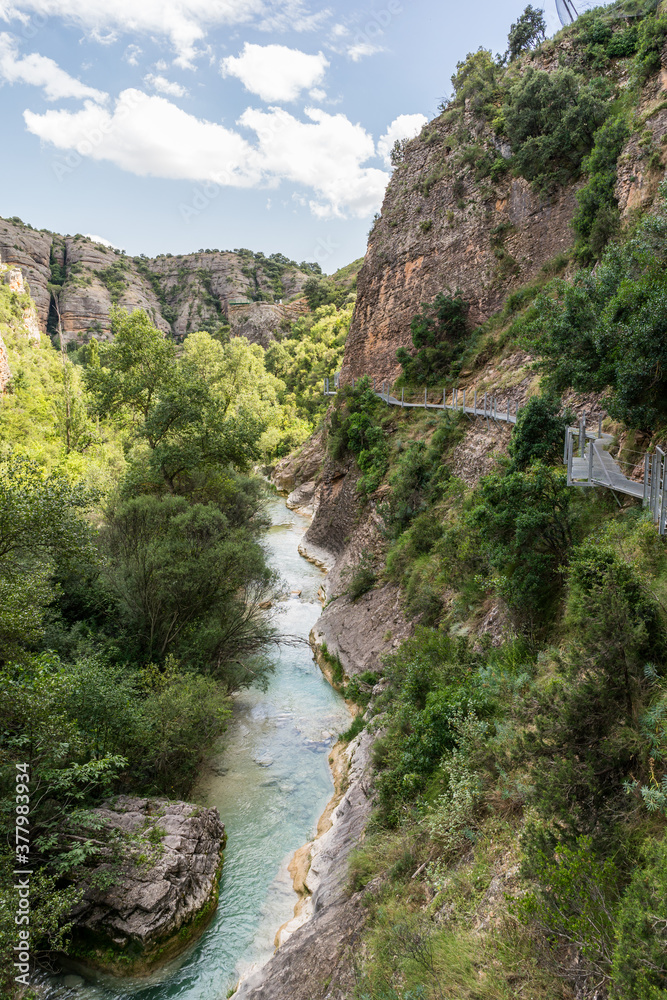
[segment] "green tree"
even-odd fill
[[[569,183],[579,175],[583,159],[593,146],[594,134],[604,121],[609,108],[609,86],[601,79],[583,82],[570,68],[563,68],[551,73],[530,67],[509,89],[503,105],[504,130],[511,144],[515,171],[533,183],[536,188],[543,189],[553,185]]]
[[[262,606],[270,595],[275,576],[265,565],[264,553],[247,527],[233,527],[216,504],[189,504],[185,497],[165,496],[137,496],[124,501],[111,511],[102,537],[107,558],[105,574],[117,598],[122,622],[137,644],[134,654],[140,662],[162,661],[172,653],[194,666],[213,673],[232,690],[239,678],[236,661],[261,649],[274,636]],[[242,668],[240,680],[246,686],[258,678],[258,669]]]
[[[456,364],[462,354],[466,332],[466,318],[469,305],[457,291],[454,295],[439,293],[431,304],[422,304],[422,311],[411,320],[411,334],[415,351],[412,355],[404,348],[399,348],[395,355],[402,366],[401,383],[411,385],[442,385],[457,374]]]
[[[565,474],[536,461],[526,472],[495,473],[481,481],[479,500],[470,515],[488,549],[491,564],[498,574],[498,587],[509,608],[516,625],[530,637],[546,626],[555,601],[562,586],[564,569],[572,539],[574,513],[572,507],[573,490],[567,486]]]
[[[546,24],[542,10],[534,8],[530,3],[524,10],[516,22],[511,25],[508,37],[508,55],[511,62],[523,53],[530,50],[545,39],[546,31]]]
[[[531,397],[525,406],[521,408],[508,448],[513,469],[524,470],[534,461],[538,460],[552,465],[562,452],[565,430],[569,422],[567,414],[563,414],[561,400],[555,396],[541,395]]]

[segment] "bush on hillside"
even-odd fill
[[[443,385],[457,374],[457,363],[463,352],[466,329],[466,321],[469,305],[459,292],[452,294],[439,293],[431,304],[423,303],[421,311],[411,320],[411,334],[415,351],[411,354],[404,348],[397,349],[396,356],[402,367],[400,385]]]
[[[514,170],[531,182],[536,189],[548,189],[554,185],[570,183],[579,176],[584,158],[592,148],[596,130],[603,124],[608,112],[611,87],[607,82],[600,78],[585,82],[567,67],[551,73],[530,67],[510,88],[503,104],[504,131],[512,146]]]

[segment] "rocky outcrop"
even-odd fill
[[[473,167],[463,165],[457,160],[455,126],[443,115],[426,126],[423,135],[407,145],[404,162],[395,170],[385,195],[381,214],[370,235],[365,261],[358,279],[358,296],[342,369],[343,383],[364,374],[393,380],[400,371],[395,352],[400,347],[412,348],[410,324],[423,302],[431,302],[439,292],[460,291],[471,304],[469,319],[472,326],[480,323],[498,309],[510,290],[532,279],[547,262],[574,243],[570,224],[576,204],[576,188],[559,189],[551,198],[536,194],[523,178],[509,178],[492,185],[475,182]],[[490,142],[490,136],[470,114],[462,125],[481,143]]]
[[[64,340],[108,339],[111,331],[110,314],[114,304],[131,311],[143,308],[160,329],[180,339],[192,331],[204,329],[214,333],[229,322],[232,334],[266,346],[283,323],[291,323],[308,307],[300,297],[310,274],[278,255],[268,259],[249,251],[227,252],[208,250],[192,254],[133,258],[81,235],[63,236],[45,231],[37,231],[15,219],[0,220],[0,262],[17,266],[27,281],[37,306],[40,330],[57,329],[53,294],[58,294]]]
[[[226,837],[217,810],[160,799],[151,800],[120,796],[95,810],[96,818],[103,821],[106,835],[119,832],[140,837],[139,845],[124,851],[121,863],[110,860],[98,866],[86,881],[84,897],[73,911],[74,922],[72,955],[86,964],[109,972],[140,975],[159,965],[185,948],[205,927],[217,906],[218,886]],[[96,888],[105,876],[110,876],[111,889]]]
[[[305,881],[307,900],[299,915],[283,929],[281,946],[265,966],[242,983],[234,996],[236,1000],[318,1000],[323,997],[341,999],[350,995],[354,943],[365,921],[365,908],[361,892],[350,894],[347,889],[347,859],[362,836],[371,809],[370,766],[371,733],[364,731],[350,746],[347,752],[349,763],[349,787],[333,813],[331,828],[310,845],[310,866]]]
[[[307,482],[317,478],[324,459],[324,429],[320,428],[297,450],[277,463],[271,474],[271,478],[278,491],[290,493],[298,487]]]
[[[47,285],[51,279],[50,257],[53,235],[46,231],[37,231],[10,220],[0,219],[0,263],[16,265],[20,268],[27,281],[30,293],[35,303],[41,327],[45,332],[51,298]]]

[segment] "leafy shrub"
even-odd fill
[[[625,58],[633,55],[637,51],[639,40],[638,29],[634,24],[625,29],[614,33],[606,46],[607,55],[611,58]]]
[[[460,719],[475,711],[481,719],[488,710],[487,701],[470,683],[471,672],[469,652],[465,643],[457,645],[443,633],[419,626],[413,639],[408,640],[397,653],[387,659],[388,696],[392,702],[386,734],[374,744],[374,760],[379,773],[377,778],[379,822],[389,826],[397,825],[406,805],[424,786],[445,752],[455,749],[459,742],[458,728]]]
[[[466,317],[469,306],[458,291],[455,295],[439,293],[431,304],[423,304],[421,312],[411,320],[412,341],[416,352],[411,355],[405,348],[399,348],[395,355],[402,366],[401,385],[442,385],[456,373],[456,362],[461,356],[466,329]]]
[[[614,194],[617,177],[617,159],[630,132],[625,118],[615,117],[608,121],[595,133],[593,150],[583,163],[583,169],[590,175],[587,183],[577,194],[578,205],[572,224],[578,239],[578,250],[582,259],[599,256],[607,242],[618,230],[620,223],[617,202]]]
[[[353,602],[374,587],[377,579],[377,575],[374,569],[372,558],[365,552],[357,565],[346,592]]]
[[[667,15],[657,13],[642,20],[638,30],[638,43],[634,63],[634,74],[640,86],[651,75],[659,71],[661,66],[661,55],[667,33]]]
[[[482,480],[476,505],[470,514],[487,546],[491,563],[499,574],[498,587],[509,608],[516,626],[528,636],[534,636],[535,630],[546,626],[562,583],[562,572],[572,540],[573,517],[572,502],[572,489],[567,486],[565,474],[552,469],[537,461],[524,473],[492,474]]]
[[[495,110],[494,103],[498,88],[500,69],[491,52],[481,47],[474,53],[469,53],[465,60],[457,63],[456,71],[451,78],[454,95],[453,100],[456,106],[464,105],[473,111],[485,117],[491,117]],[[441,105],[441,110],[445,111],[445,105]]]
[[[568,184],[579,175],[583,158],[592,147],[596,130],[602,125],[608,112],[609,100],[609,86],[601,79],[584,82],[569,68],[562,68],[552,73],[528,68],[518,81],[511,86],[503,105],[504,130],[512,146],[514,170],[532,183],[536,189],[547,189],[555,184]]]
[[[612,843],[618,848],[623,833],[618,821],[627,805],[625,785],[629,774],[639,766],[637,735],[633,725],[650,683],[643,668],[649,653],[661,655],[664,639],[657,610],[633,568],[607,548],[586,543],[574,552],[568,574],[568,595],[565,627],[571,638],[568,648],[556,659],[553,679],[537,694],[530,710],[531,729],[525,736],[524,749],[534,764],[531,803],[545,825],[528,827],[523,841],[529,858],[539,858],[539,852],[559,850],[564,842],[573,848],[579,836],[593,836],[597,850],[604,853]]]
[[[642,430],[651,428],[664,412],[667,391],[667,213],[663,204],[658,214],[647,216],[638,227],[634,235],[621,245],[611,244],[594,274],[580,273],[573,282],[556,281],[550,290],[537,299],[526,326],[526,339],[541,356],[540,363],[555,391],[561,392],[569,386],[579,391],[608,391],[606,402],[610,415]]]
[[[614,950],[612,966],[612,995],[617,998],[633,997],[637,1000],[663,1000],[667,995],[667,836],[655,841],[647,841],[643,850],[643,863],[636,867],[629,885],[621,901],[616,922],[617,943]]]
[[[339,738],[343,741],[350,742],[356,738],[361,733],[365,727],[365,724],[363,714],[357,714],[354,718],[348,729],[341,733]]]
[[[606,978],[611,960],[614,938],[614,913],[618,892],[618,872],[612,859],[597,856],[590,837],[580,837],[573,846],[559,845],[557,853],[552,855],[539,851],[533,859],[531,875],[539,881],[539,887],[514,904],[513,909],[522,919],[535,922],[550,937],[570,946],[574,945],[591,971]]]
[[[538,460],[548,464],[553,464],[562,452],[565,429],[569,422],[567,416],[562,414],[561,400],[556,396],[533,396],[519,412],[516,424],[508,447],[513,469],[523,470],[534,461]]]

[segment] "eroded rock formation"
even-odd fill
[[[75,919],[73,955],[89,965],[109,971],[127,974],[141,974],[162,963],[185,948],[205,927],[217,905],[219,880],[226,837],[217,809],[206,809],[186,803],[119,796],[94,812],[104,822],[106,832],[120,831],[127,834],[142,834],[146,841],[145,860],[136,857],[137,852],[125,852],[119,867],[111,860],[98,866],[89,878],[84,897],[72,913]],[[114,883],[107,890],[94,887],[106,873]]]
[[[15,220],[0,220],[0,262],[20,268],[36,303],[41,330],[55,329],[54,295],[58,295],[64,340],[108,339],[112,306],[117,305],[130,311],[144,308],[158,328],[179,338],[199,329],[214,332],[229,322],[233,334],[266,346],[283,323],[294,321],[305,307],[297,301],[310,274],[297,267],[283,264],[279,280],[270,273],[271,259],[257,262],[249,251],[235,252],[204,251],[186,255],[132,258],[79,234],[65,237],[45,231],[37,231]]]

